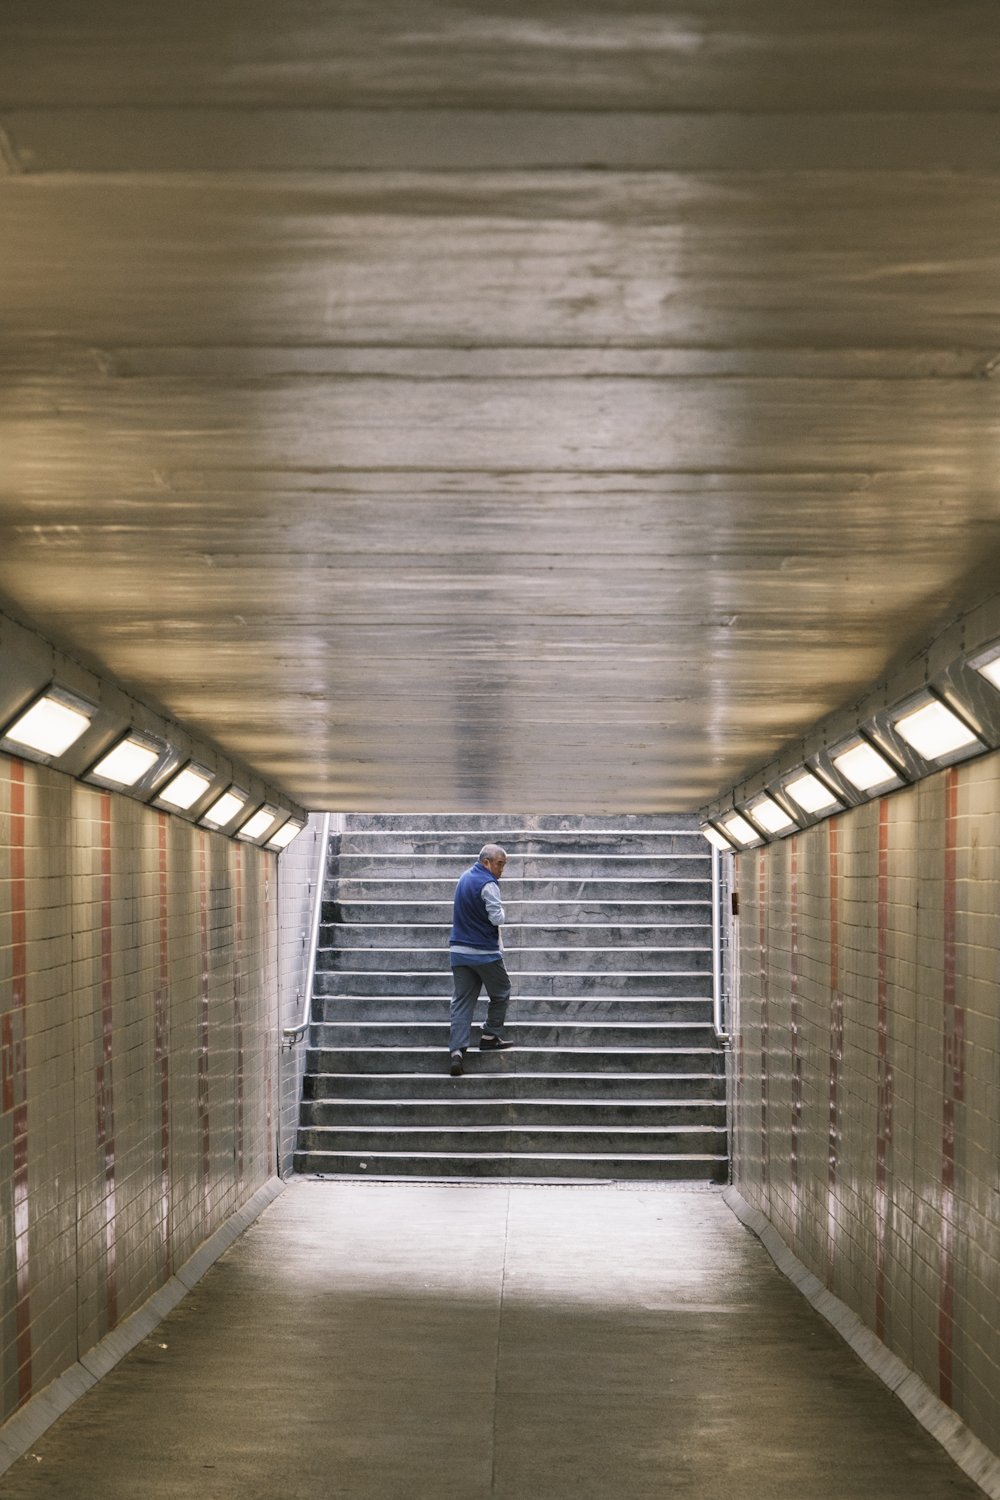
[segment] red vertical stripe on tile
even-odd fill
[[[828,1185],[827,1287],[833,1289],[835,1271],[838,1096],[839,1069],[843,1047],[843,1000],[839,988],[839,896],[838,819],[830,818],[829,823],[830,950],[830,1050],[829,1085]]]
[[[955,1246],[955,1107],[964,1100],[964,1010],[956,1006],[956,904],[957,882],[958,770],[952,767],[946,774],[946,788],[943,909],[944,945],[943,1000],[943,1107],[942,1130],[942,1208],[939,1319],[939,1393],[941,1400],[950,1406],[953,1402],[953,1357]]]
[[[768,1139],[767,1135],[768,1073],[768,1027],[769,1023],[767,953],[767,936],[766,851],[762,848],[759,853],[758,905],[759,927],[760,1002],[761,1010],[760,1031],[761,1053],[760,1074],[761,1104],[761,1192],[766,1195],[768,1188]]]
[[[877,906],[877,1018],[878,1040],[877,1075],[876,1208],[876,1265],[875,1310],[876,1334],[881,1341],[885,1336],[885,1279],[888,1206],[887,1183],[887,1156],[892,1137],[892,1072],[888,1051],[887,964],[888,929],[888,878],[889,810],[888,798],[882,797],[879,803],[878,877]]]
[[[203,1225],[206,1238],[211,1230],[210,1159],[210,1128],[208,1059],[209,1037],[209,939],[206,835],[199,832],[199,897],[202,983],[201,991],[200,1041],[198,1051],[198,1111],[202,1150]]]
[[[170,1123],[168,1019],[169,999],[169,949],[167,855],[167,814],[160,812],[158,816],[159,971],[159,982],[155,996],[155,1044],[160,1096],[160,1211],[164,1280],[170,1279],[172,1272],[170,1198]]]
[[[23,761],[11,761],[10,786],[10,870],[12,997],[11,1010],[3,1016],[3,1112],[12,1112],[13,1142],[13,1191],[16,1298],[16,1345],[19,1407],[24,1405],[32,1394],[32,1357],[30,1311],[27,1077],[26,1037],[27,1029],[26,1000],[27,954],[25,856],[25,798]]]
[[[236,900],[235,917],[235,938],[233,984],[236,1055],[237,1114],[237,1182],[238,1190],[242,1188],[244,1172],[244,1027],[242,993],[243,936],[242,887],[242,845],[234,843]]]
[[[791,1114],[790,1170],[793,1206],[793,1228],[798,1232],[799,1196],[799,1138],[802,1109],[802,1066],[799,1046],[798,941],[798,860],[797,837],[793,836],[790,842],[790,1046],[792,1107]]]
[[[100,919],[101,943],[101,1049],[96,1071],[97,1140],[104,1157],[105,1276],[108,1332],[117,1327],[116,1200],[114,1105],[112,1060],[113,1050],[113,962],[111,796],[105,792],[100,799]]]

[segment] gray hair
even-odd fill
[[[488,859],[492,860],[502,856],[506,860],[506,850],[501,846],[495,843],[487,843],[482,848],[479,855],[480,860]]]

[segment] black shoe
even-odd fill
[[[450,1072],[451,1076],[456,1077],[463,1075],[463,1054],[461,1050],[457,1050],[450,1053]]]
[[[480,1050],[507,1050],[515,1046],[514,1042],[496,1036],[483,1033],[480,1040]]]

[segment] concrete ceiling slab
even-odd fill
[[[104,3],[83,38],[68,5],[13,6],[0,29],[8,175],[2,178],[0,585],[15,613],[215,740],[312,808],[662,810],[696,807],[854,694],[993,577],[999,551],[1000,329],[997,18],[991,6],[658,6],[639,16],[622,8],[288,5],[175,6],[148,24],[123,4]],[[643,169],[587,169],[592,140],[613,141],[616,109],[655,163]],[[316,165],[315,150],[341,151],[346,110],[361,170]],[[554,141],[577,162],[523,170],[524,154]],[[587,116],[585,141],[538,113],[557,108]],[[700,166],[675,112],[702,111]],[[460,143],[461,171],[433,167],[441,140]],[[256,114],[249,145],[226,110]],[[299,147],[287,117],[313,111]],[[755,111],[746,133],[733,128],[733,108]]]

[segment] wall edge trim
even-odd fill
[[[229,1217],[155,1294],[151,1296],[139,1309],[30,1400],[0,1428],[0,1474],[6,1472],[78,1398],[100,1381],[127,1353],[137,1346],[201,1279],[207,1270],[245,1231],[288,1185],[275,1176],[254,1193],[244,1206]]]
[[[737,1218],[759,1238],[776,1265],[877,1376],[904,1403],[924,1429],[942,1445],[959,1467],[994,1500],[1000,1500],[1000,1458],[974,1435],[953,1410],[942,1402],[916,1373],[888,1349],[846,1304],[832,1294],[787,1247],[767,1218],[747,1203],[735,1186],[723,1191],[722,1199]]]

